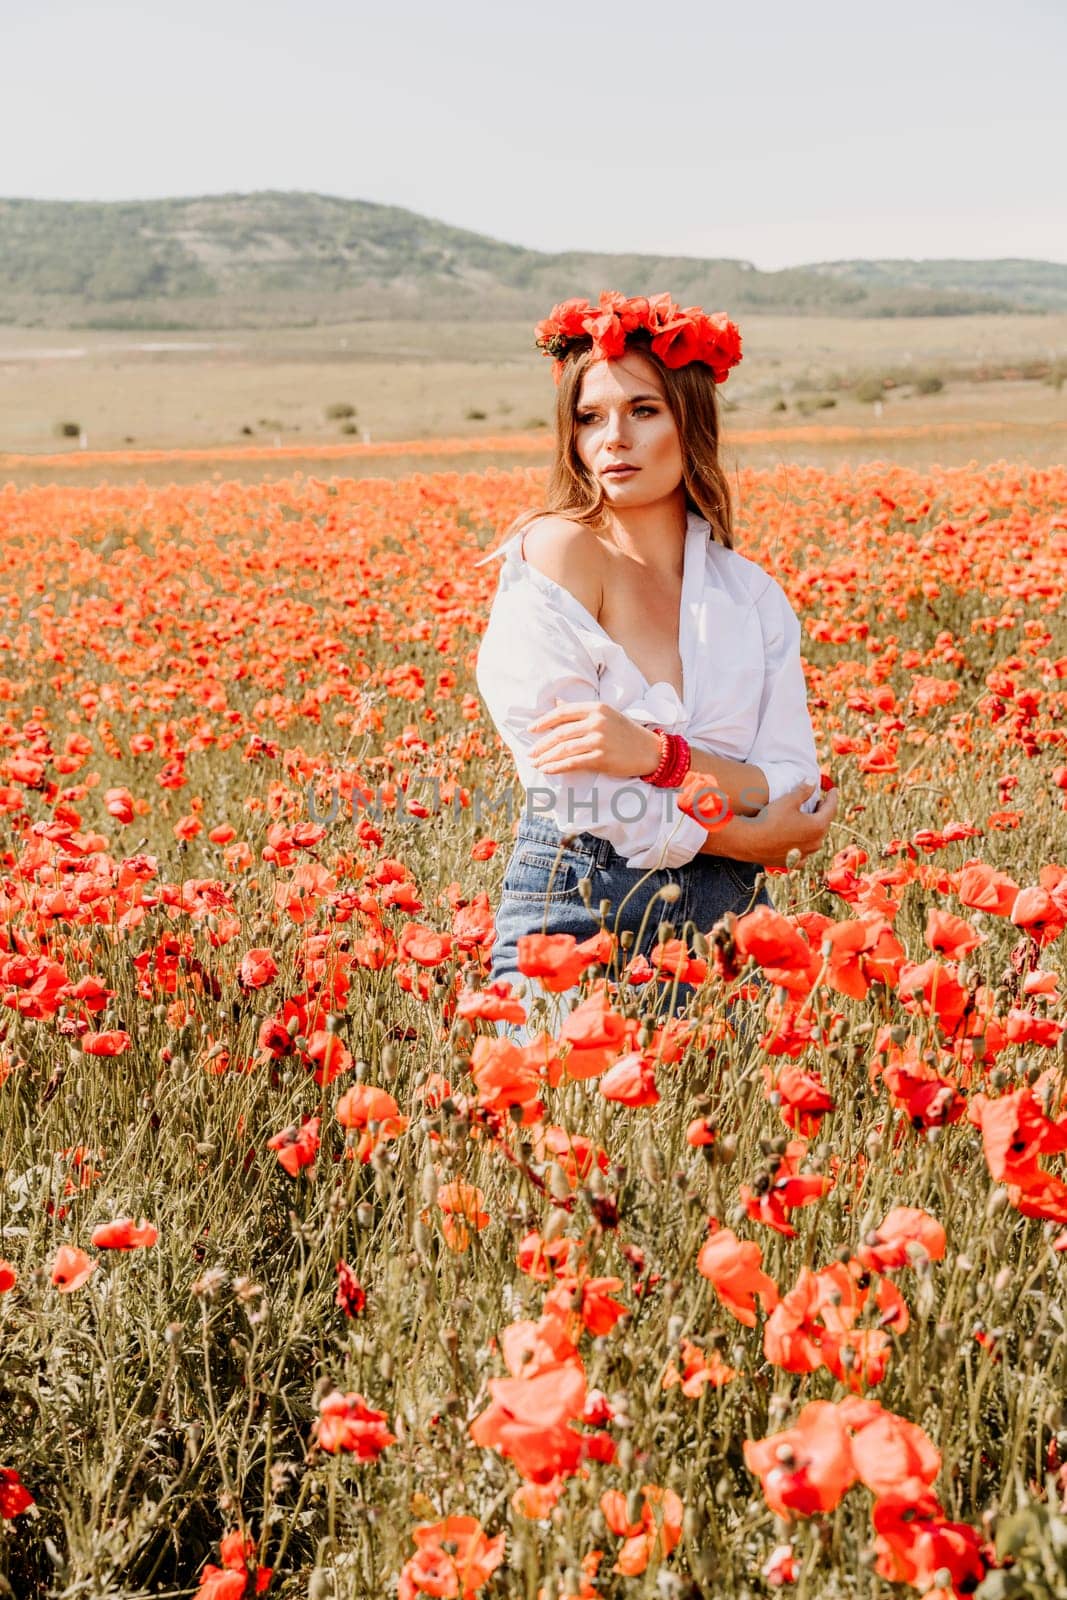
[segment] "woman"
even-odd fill
[[[517,940],[529,932],[568,933],[583,941],[603,926],[622,938],[621,962],[652,951],[667,920],[675,937],[708,932],[724,913],[773,903],[764,885],[754,893],[760,866],[784,866],[792,851],[804,858],[819,849],[837,808],[836,790],[823,795],[799,652],[800,625],[778,581],[733,548],[730,491],[718,458],[718,385],[740,358],[740,335],[726,318],[676,306],[667,295],[630,299],[606,290],[596,308],[583,301],[565,302],[537,327],[537,346],[553,357],[557,394],[556,447],[543,511],[522,516],[487,560],[503,557],[499,584],[477,659],[477,686],[514,761],[522,788],[520,820],[497,915],[490,973],[532,999],[539,992],[518,973]],[[678,786],[691,766],[721,791],[733,817],[711,830],[677,807]]]

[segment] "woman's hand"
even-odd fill
[[[735,819],[735,825],[743,826],[745,839],[745,858],[763,866],[786,867],[786,859],[792,850],[799,851],[802,859],[814,854],[820,849],[838,808],[838,792],[836,788],[822,792],[817,809],[811,813],[802,812],[799,807],[808,800],[816,786],[812,783],[803,783],[764,807],[755,817]]]
[[[589,770],[617,778],[641,777],[654,773],[659,761],[659,738],[650,729],[635,722],[616,709],[599,701],[559,702],[554,711],[542,715],[529,725],[531,731],[543,733],[552,730],[547,737],[540,738],[529,754],[530,762],[547,775],[577,770]]]

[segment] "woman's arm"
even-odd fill
[[[531,816],[550,816],[563,833],[587,832],[607,839],[632,868],[678,867],[692,860],[707,839],[704,825],[679,810],[673,792],[655,788],[632,776],[614,776],[595,770],[589,757],[581,757],[554,770],[538,769],[530,754],[538,739],[531,726],[558,702],[595,706],[598,689],[597,669],[580,637],[540,591],[526,585],[499,591],[476,659],[476,681],[495,725],[514,758],[524,793],[523,808]],[[633,773],[632,763],[620,770]]]
[[[758,815],[770,800],[768,783],[761,769],[754,764],[725,757],[715,752],[705,751],[691,745],[691,770],[713,772],[716,785],[729,801],[731,810],[739,817],[753,817]]]
[[[768,789],[768,802],[774,802],[801,783],[818,783],[820,775],[815,741],[807,701],[807,689],[801,655],[801,624],[778,580],[771,578],[755,603],[764,637],[765,674],[756,735],[745,760],[758,769]],[[817,791],[805,805],[807,812],[814,812],[819,799]]]
[[[834,788],[823,793],[819,784],[802,783],[770,803],[755,817],[734,816],[729,822],[710,830],[698,853],[730,858],[765,866],[785,867],[792,852],[798,851],[802,859],[819,850],[838,808],[838,792]],[[815,810],[805,810],[813,803]]]
[[[548,775],[585,768],[619,777],[643,778],[657,769],[660,751],[659,737],[648,727],[629,718],[626,713],[600,703],[581,701],[569,704],[562,703],[530,724],[530,732],[541,736],[529,752],[532,762]],[[709,773],[708,785],[723,794],[736,815],[756,816],[769,801],[768,783],[760,767],[691,746],[691,769]]]

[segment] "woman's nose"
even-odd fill
[[[625,417],[620,414],[609,414],[606,429],[606,437],[609,442],[627,443],[627,425]]]

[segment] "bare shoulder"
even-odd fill
[[[562,515],[551,514],[540,517],[526,529],[523,546],[526,561],[544,575],[566,590],[594,617],[599,616],[603,594],[603,556],[598,539],[587,527]]]

